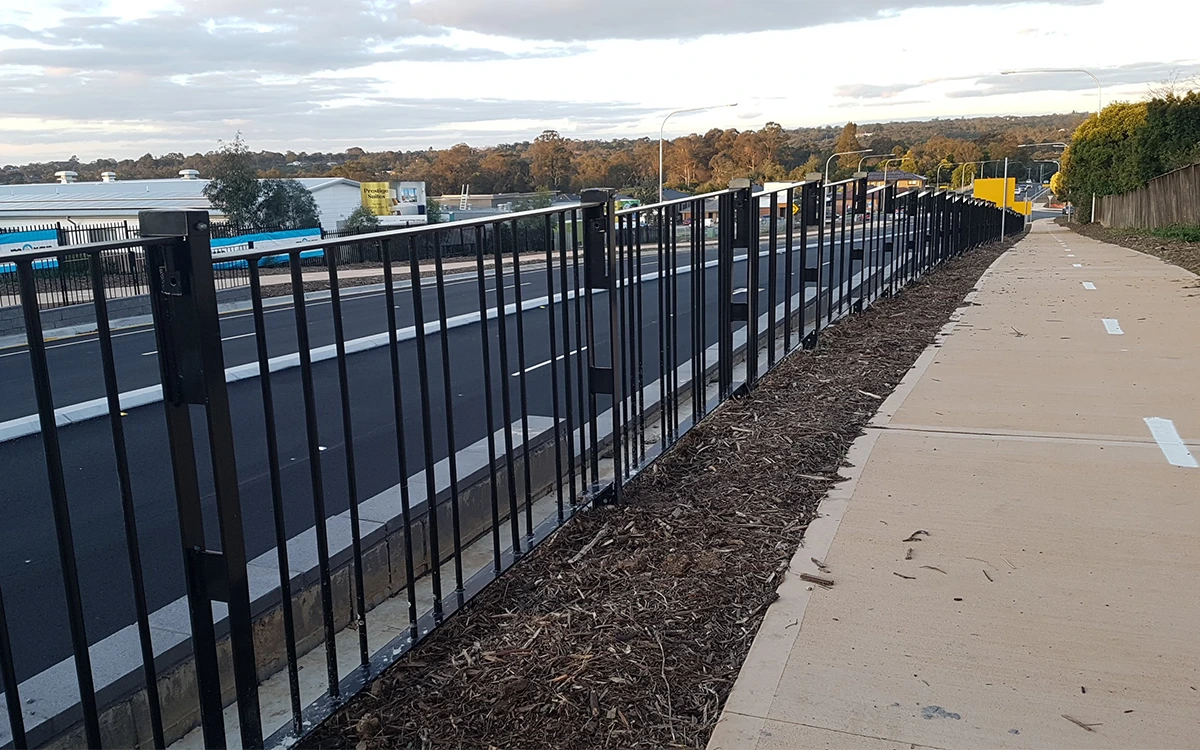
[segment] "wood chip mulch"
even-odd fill
[[[1157,257],[1169,263],[1183,268],[1193,273],[1200,274],[1200,242],[1187,242],[1182,240],[1161,238],[1150,234],[1147,230],[1106,228],[1098,224],[1089,224],[1069,223],[1056,218],[1055,223],[1065,226],[1078,233],[1099,241],[1114,244]]]
[[[983,273],[1007,246],[993,245],[955,259],[898,295],[823,332],[817,349],[797,353],[778,365],[749,395],[726,403],[627,487],[624,505],[583,512],[360,695],[303,740],[301,747],[434,750],[444,748],[702,748],[706,744],[761,621],[821,499],[836,480],[849,445]]]

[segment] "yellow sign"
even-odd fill
[[[376,216],[389,216],[392,212],[392,200],[389,194],[390,183],[386,182],[362,182],[360,185],[362,205]]]
[[[799,204],[793,203],[792,206],[792,214],[795,215],[799,213],[800,209],[800,208]]]

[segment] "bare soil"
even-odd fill
[[[1146,230],[1130,229],[1110,229],[1097,224],[1068,223],[1056,218],[1056,222],[1081,234],[1100,241],[1118,245],[1151,255],[1200,275],[1200,243],[1156,237]]]
[[[303,747],[372,749],[513,748],[543,749],[704,747],[789,561],[862,428],[1007,243],[979,249],[950,262],[901,293],[823,332],[818,347],[786,358],[747,396],[728,401],[627,487],[624,505],[592,510],[579,515],[301,743]],[[570,560],[599,536],[599,541],[574,564]]]

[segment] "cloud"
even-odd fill
[[[106,134],[114,141],[155,137],[174,151],[184,144],[213,144],[240,126],[252,141],[278,144],[290,139],[349,142],[457,122],[482,124],[517,117],[586,118],[599,106],[619,120],[627,115],[620,104],[588,105],[523,101],[397,98],[397,82],[371,70],[377,63],[409,62],[482,63],[579,54],[579,45],[531,44],[493,48],[486,39],[460,44],[447,31],[411,17],[408,0],[338,0],[183,0],[172,9],[132,19],[73,10],[61,14],[39,27],[0,24],[0,132],[0,151],[74,143],[83,133]]]
[[[391,92],[387,82],[368,77],[308,78],[267,85],[229,72],[194,76],[183,82],[117,72],[51,79],[35,73],[0,75],[0,99],[6,103],[0,118],[0,147],[50,146],[60,142],[66,149],[91,130],[111,141],[144,141],[143,152],[153,147],[173,151],[211,150],[217,139],[242,129],[252,147],[309,144],[325,149],[355,145],[393,148],[401,141],[427,146],[434,137],[441,143],[453,137],[477,139],[489,131],[488,125],[517,119],[541,122],[569,122],[583,129],[637,123],[653,110],[617,101],[590,102],[406,97]],[[21,129],[3,126],[3,117],[18,117],[32,111],[44,126]],[[541,129],[528,133],[531,140]]]
[[[848,84],[837,86],[834,91],[834,96],[850,98],[879,98],[888,99],[893,98],[899,94],[924,85],[925,84],[888,84],[884,85],[872,84]]]
[[[1082,72],[1054,72],[1050,73],[1017,73],[1010,75],[992,75],[976,78],[974,87],[947,92],[946,96],[953,98],[968,98],[1050,91],[1083,91],[1095,89],[1095,82]],[[1120,66],[1092,67],[1088,69],[1097,77],[1104,88],[1133,84],[1150,84],[1169,79],[1176,75],[1186,77],[1200,72],[1200,64],[1181,62],[1140,62]]]
[[[880,19],[914,8],[952,7],[1020,4],[1020,0],[768,0],[578,0],[425,0],[411,4],[412,17],[433,25],[530,40],[585,41],[608,39],[685,39],[711,35],[808,28],[837,23]],[[1097,4],[1101,0],[1041,0],[1042,4],[1075,5]]]

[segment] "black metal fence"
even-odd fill
[[[744,180],[725,191],[616,212],[610,190],[586,191],[580,206],[537,210],[487,219],[321,240],[285,252],[292,283],[290,305],[267,308],[259,260],[280,250],[248,250],[219,256],[220,264],[239,260],[251,291],[248,315],[219,317],[208,215],[197,211],[147,212],[141,216],[141,238],[78,246],[96,315],[107,434],[89,446],[78,423],[60,424],[39,311],[38,265],[57,249],[12,255],[24,312],[34,399],[62,585],[70,638],[60,657],[73,663],[83,743],[90,747],[134,744],[107,719],[115,698],[95,682],[91,655],[106,634],[89,631],[82,580],[101,573],[79,564],[78,495],[70,498],[63,451],[86,450],[94,462],[111,462],[112,488],[88,487],[89,519],[105,511],[120,516],[134,606],[120,626],[137,627],[139,687],[146,704],[144,742],[160,748],[198,724],[206,747],[225,747],[224,705],[235,702],[243,747],[281,746],[317,724],[583,507],[622,501],[622,487],[729,395],[749,387],[794,348],[815,346],[822,329],[981,243],[1023,231],[1024,217],[966,197],[837,183],[804,182],[756,195]],[[137,421],[148,405],[126,411],[107,313],[106,262],[137,251],[152,303],[163,420]],[[63,732],[42,714],[28,712],[13,643],[38,639],[36,628],[0,591],[0,673],[14,747],[46,743]],[[186,652],[194,691],[159,689],[169,675],[152,636],[152,601],[186,600],[190,635]],[[166,564],[139,534],[139,510],[165,506],[176,516],[182,574],[150,587],[146,573]],[[373,248],[384,273],[383,293],[353,297],[338,285],[346,248]],[[152,439],[170,459],[170,484],[146,490],[127,446],[137,430],[157,430]],[[281,728],[263,722],[258,685],[277,671],[287,681],[291,721]],[[367,631],[372,605],[392,594],[407,599],[401,634],[384,639]],[[298,676],[305,642],[323,652],[324,695],[303,697]],[[304,294],[302,253],[317,250],[330,290],[318,298]],[[823,215],[823,193],[848,197],[863,220]],[[719,207],[712,238],[684,222],[713,199]],[[473,268],[449,275],[442,265],[451,248],[471,248]],[[275,569],[270,598],[250,576],[255,554]],[[396,566],[381,589],[374,569],[383,539]],[[354,669],[339,667],[337,634],[353,632]],[[317,601],[311,634],[296,607],[301,586]],[[463,552],[483,544],[490,562],[474,571]],[[313,560],[310,572],[297,574],[301,550]],[[257,370],[248,380],[229,374],[245,366]],[[297,509],[309,520],[297,537]],[[260,601],[273,601],[269,623]],[[423,612],[419,588],[432,602]]]
[[[65,225],[58,223],[0,229],[0,245],[9,237],[31,233],[48,237],[62,250],[42,258],[34,269],[34,288],[43,309],[92,303],[91,273],[89,253],[65,249],[93,243],[135,240],[140,236],[139,226],[123,222]],[[137,243],[118,250],[109,251],[103,255],[101,266],[103,284],[108,300],[147,294],[146,258]],[[0,307],[14,307],[21,304],[20,287],[14,264],[0,257]],[[216,284],[222,289],[250,285],[244,263],[223,264],[218,262],[214,264]],[[283,231],[281,227],[243,227],[225,222],[212,224],[211,237],[216,239]],[[352,232],[322,232],[321,237],[350,236]]]

